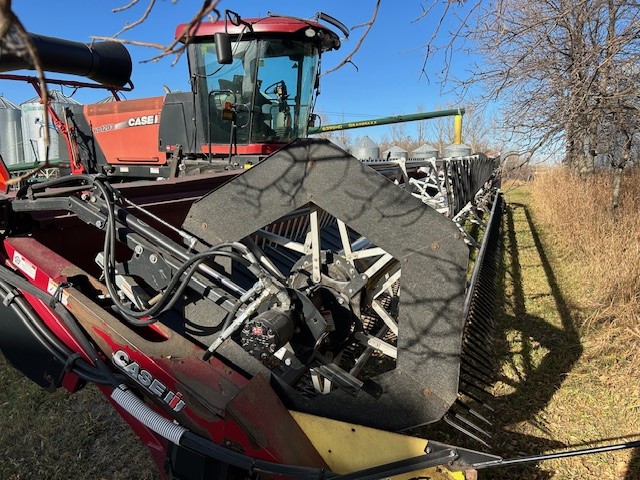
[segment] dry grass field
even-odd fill
[[[503,185],[509,206],[504,219],[503,272],[501,289],[503,293],[496,354],[501,362],[501,370],[495,386],[498,426],[495,445],[505,457],[634,440],[640,437],[640,383],[636,373],[640,364],[640,172],[633,172],[624,179],[622,204],[615,213],[610,209],[611,177],[605,173],[582,181],[562,169],[553,169],[538,175],[532,183]],[[640,479],[640,451],[624,451],[546,462],[531,467],[486,473],[479,478],[576,479]]]

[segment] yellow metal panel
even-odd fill
[[[459,145],[462,144],[462,122],[463,118],[461,114],[459,114],[454,116],[454,137],[453,144]]]
[[[329,419],[299,412],[290,411],[294,418],[333,472],[344,474],[424,454],[428,441],[423,439]],[[457,472],[451,472],[443,468],[438,467],[391,477],[395,480],[407,480],[425,475],[432,480],[465,480],[464,474]]]

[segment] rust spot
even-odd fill
[[[431,245],[431,249],[434,251],[437,251],[440,247],[438,243],[434,243]]]
[[[205,222],[203,222],[201,226],[202,229],[205,230],[208,228],[208,224]]]
[[[429,397],[433,394],[432,390],[428,388],[424,388],[422,391],[423,396],[425,397]]]

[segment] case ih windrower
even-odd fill
[[[377,172],[326,140],[306,138],[317,83],[320,53],[340,46],[338,35],[315,21],[276,16],[244,20],[229,12],[224,22],[200,24],[187,39],[193,92],[67,109],[57,121],[67,137],[71,175],[41,183],[32,183],[1,198],[2,242],[0,345],[6,358],[32,380],[49,389],[63,387],[74,393],[87,382],[95,382],[150,450],[166,478],[189,479],[285,478],[290,479],[464,478],[464,470],[630,447],[633,443],[539,457],[509,460],[400,433],[443,420],[479,442],[486,443],[486,388],[491,382],[490,336],[498,260],[502,201],[498,188],[497,160],[480,155],[425,161],[411,167],[384,162]],[[88,76],[115,92],[128,82],[131,67],[127,52],[120,44],[104,43],[91,46],[34,36],[47,70]],[[460,228],[466,217],[483,224],[482,244],[477,244]],[[23,60],[2,51],[1,70],[28,67]],[[478,246],[472,275],[468,281],[469,245]],[[111,184],[110,177],[166,178]],[[342,28],[340,23],[322,14],[318,17]]]

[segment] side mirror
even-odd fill
[[[318,114],[310,114],[309,117],[308,127],[315,127],[320,125],[321,124],[321,120]]]
[[[231,45],[231,38],[227,33],[223,32],[218,32],[214,34],[214,39],[216,50],[216,54],[218,63],[223,64],[231,64],[233,59]]]

